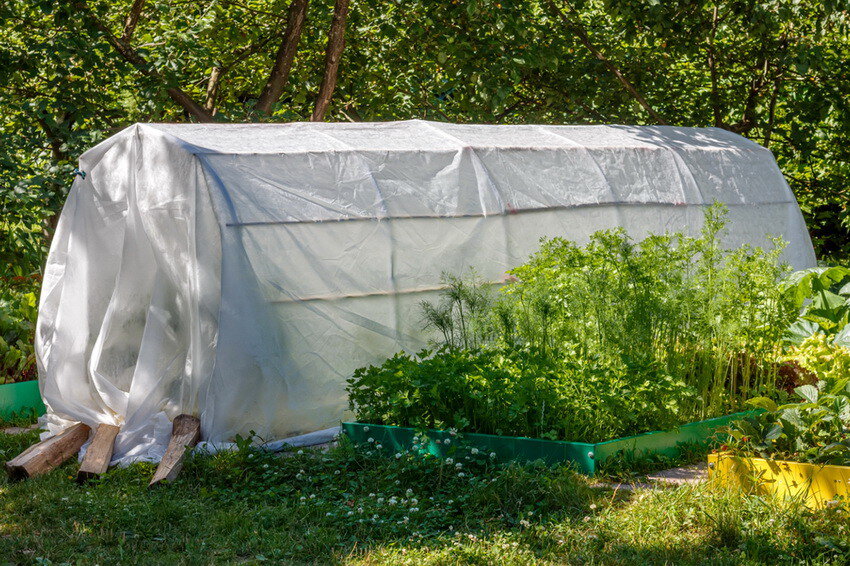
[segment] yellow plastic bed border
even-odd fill
[[[850,501],[850,466],[825,465],[756,458],[742,458],[723,453],[715,453],[708,456],[709,478],[723,486],[739,488],[749,492],[764,496],[775,496],[787,500],[798,500],[811,509],[817,509],[829,506],[839,499]]]

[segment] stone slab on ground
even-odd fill
[[[707,463],[701,461],[700,463],[661,471],[646,475],[648,481],[671,485],[684,485],[688,484],[692,485],[697,484],[707,479]]]
[[[702,462],[697,464],[664,470],[646,475],[641,481],[625,482],[597,482],[591,487],[609,489],[620,491],[633,491],[639,489],[660,489],[685,485],[695,485],[707,479],[707,464]]]

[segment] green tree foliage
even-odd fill
[[[846,0],[811,2],[796,0],[467,0],[354,0],[350,7],[338,80],[326,120],[371,120],[419,118],[465,122],[629,123],[724,127],[742,134],[773,150],[804,211],[821,257],[839,257],[850,249],[850,216],[845,188],[850,177],[850,41]],[[289,76],[267,114],[256,107],[287,34],[290,0],[63,0],[9,0],[0,4],[0,209],[0,262],[22,275],[39,271],[45,251],[45,238],[70,184],[76,158],[85,148],[135,121],[286,121],[310,119],[322,79],[334,1],[300,2],[308,8]]]

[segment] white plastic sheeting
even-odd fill
[[[719,200],[729,206],[728,244],[764,244],[769,233],[790,241],[784,258],[799,269],[816,263],[800,210],[769,151],[741,137],[719,129],[613,126],[481,126],[410,121],[378,124],[190,125],[149,124],[132,126],[85,153],[59,223],[46,267],[36,342],[42,392],[53,432],[69,421],[121,424],[114,460],[159,459],[168,440],[171,418],[181,413],[200,415],[203,439],[216,444],[253,431],[268,441],[333,427],[346,412],[345,381],[357,367],[376,362],[401,349],[414,350],[424,345],[419,301],[435,298],[442,271],[458,273],[473,265],[485,279],[496,281],[536,249],[540,236],[562,236],[582,242],[595,230],[623,225],[633,237],[668,230],[699,231],[705,206]]]

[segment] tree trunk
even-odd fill
[[[327,44],[325,62],[325,70],[311,121],[318,122],[323,120],[328,108],[336,85],[340,60],[344,47],[344,35],[349,5],[349,0],[335,0],[334,13]]]
[[[296,53],[305,22],[308,8],[309,0],[292,0],[289,7],[286,29],[269,77],[260,96],[256,105],[258,111],[266,114],[270,113],[272,105],[279,100],[287,81]]]

